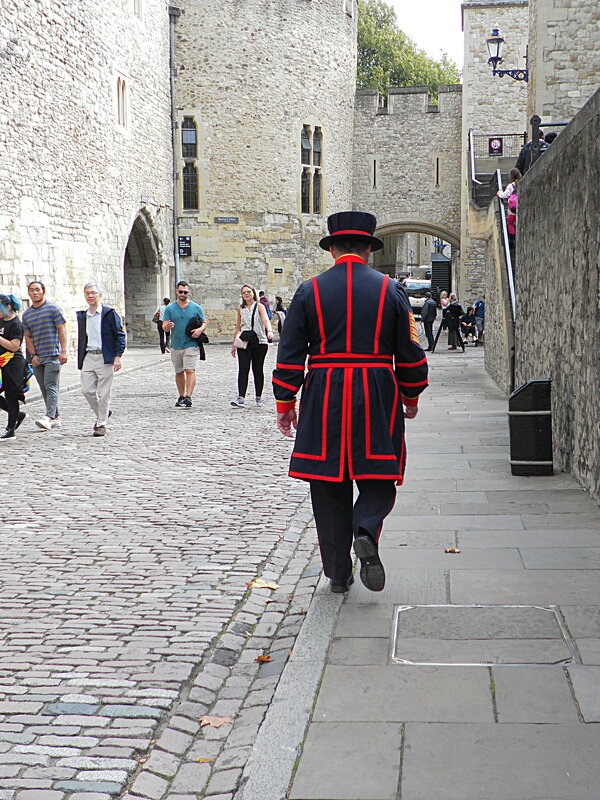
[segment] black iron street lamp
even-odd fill
[[[528,82],[528,69],[517,69],[501,70],[497,69],[498,64],[503,63],[502,53],[502,49],[505,42],[504,38],[501,36],[498,28],[493,28],[491,37],[486,40],[489,55],[488,64],[492,64],[492,74],[496,76],[502,77],[506,75],[516,80]]]

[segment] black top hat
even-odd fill
[[[330,246],[340,239],[357,239],[372,244],[372,251],[381,250],[384,245],[383,241],[373,235],[377,224],[376,217],[369,213],[357,211],[348,211],[334,214],[328,217],[327,222],[329,235],[321,239],[319,243],[322,249],[329,250]]]

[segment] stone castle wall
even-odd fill
[[[597,187],[600,183],[600,93],[599,89],[544,155],[528,172],[519,187],[516,283],[517,293],[516,386],[531,378],[550,378],[553,390],[553,427],[555,463],[559,468],[572,472],[594,497],[600,499],[600,323],[600,201]]]
[[[152,269],[153,296],[146,301],[151,319],[154,301],[166,287],[172,250],[170,237],[172,182],[169,114],[168,13],[162,0],[145,0],[141,18],[134,13],[133,2],[97,3],[87,0],[67,4],[44,0],[30,4],[6,0],[0,10],[0,118],[5,142],[0,153],[0,286],[26,300],[26,283],[35,277],[45,281],[49,296],[61,303],[70,321],[74,309],[83,305],[82,286],[91,279],[102,282],[106,300],[123,312],[125,304],[123,259],[132,225],[142,211],[156,256]],[[126,80],[127,106],[126,128],[117,123],[117,79]],[[74,322],[68,326],[74,335]]]
[[[600,85],[600,51],[598,47],[598,36],[600,32],[600,6],[596,0],[530,0],[529,43],[530,71],[528,116],[538,113],[544,122],[568,122],[587,101]]]
[[[420,232],[438,236],[454,244],[460,241],[460,163],[461,85],[440,87],[438,106],[431,106],[426,87],[390,88],[387,106],[382,107],[377,90],[364,89],[357,92],[354,120],[353,205],[355,209],[369,211],[377,215],[379,228],[388,233]]]
[[[352,130],[356,63],[356,12],[349,17],[341,0],[273,2],[266,0],[207,0],[202,3],[186,0],[181,5],[185,12],[177,24],[177,102],[180,120],[192,115],[198,127],[199,145],[197,163],[200,184],[199,211],[180,211],[181,233],[192,237],[192,257],[182,259],[181,270],[210,319],[210,328],[214,335],[232,335],[241,284],[248,282],[266,291],[271,299],[278,293],[287,303],[300,281],[329,265],[331,259],[317,248],[328,214],[351,207]],[[322,129],[322,201],[320,214],[301,213],[301,132],[304,124]],[[215,217],[236,218],[236,222],[215,222]]]

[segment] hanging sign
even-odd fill
[[[488,156],[503,156],[503,139],[500,137],[490,137],[488,140]]]
[[[192,254],[191,240],[191,236],[178,236],[178,251],[180,257],[190,257]]]

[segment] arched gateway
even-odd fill
[[[460,234],[457,232],[442,224],[419,219],[407,219],[394,222],[382,224],[376,230],[375,235],[382,237],[387,235],[411,233],[422,233],[437,237],[448,243],[454,248],[460,251]]]
[[[162,243],[149,213],[143,208],[133,222],[125,251],[123,265],[124,274],[125,320],[129,344],[144,344],[155,343],[157,339],[155,326],[150,321],[168,285],[168,275],[165,268],[162,252]]]

